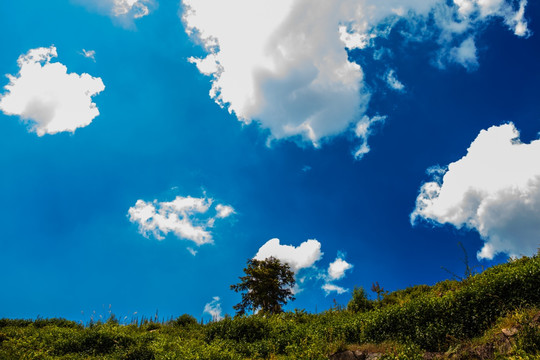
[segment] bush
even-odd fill
[[[133,345],[137,342],[131,337],[114,332],[110,327],[99,326],[95,326],[92,328],[88,328],[69,337],[56,346],[55,353],[59,355],[64,355],[72,353],[75,353],[91,355],[102,355],[109,354],[118,349],[125,348]]]
[[[270,330],[270,322],[265,317],[256,315],[252,316],[246,316],[242,315],[234,318],[227,317],[220,321],[210,323],[206,325],[206,341],[209,342],[216,338],[232,340],[239,342],[252,342],[262,340],[266,338]]]
[[[9,327],[25,327],[30,325],[34,322],[32,320],[20,319],[10,319],[2,318],[4,319],[0,319],[0,328]]]
[[[317,314],[309,314],[301,310],[281,314],[228,317],[220,321],[200,325],[187,313],[165,324],[146,319],[130,325],[121,325],[114,321],[90,324],[85,327],[64,319],[13,320],[0,319],[0,359],[48,359],[57,357],[65,359],[181,359],[188,360],[295,359],[328,359],[329,355],[355,344],[382,343],[395,344],[392,350],[385,351],[388,359],[411,360],[420,359],[424,351],[447,351],[450,345],[455,349],[463,345],[463,352],[468,348],[473,357],[472,338],[485,334],[480,340],[494,341],[504,328],[514,327],[520,329],[515,338],[515,348],[503,358],[525,359],[538,357],[540,350],[540,328],[537,315],[540,305],[540,257],[536,256],[493,267],[480,274],[461,281],[445,281],[428,288],[424,285],[412,287],[389,294],[375,307],[361,288],[355,289],[347,310],[332,310]]]
[[[412,300],[404,305],[391,305],[365,314],[365,324],[362,335],[364,341],[380,342],[386,340],[409,341],[427,350],[442,350],[448,343],[447,336],[459,339],[469,339],[480,335],[495,323],[498,317],[513,309],[520,307],[532,306],[540,304],[540,259],[535,257],[521,259],[508,264],[496,266],[466,280],[460,288],[440,296],[430,293]]]
[[[68,320],[61,318],[55,318],[47,319],[37,318],[33,323],[33,325],[37,328],[41,328],[47,326],[52,326],[62,328],[82,328],[84,327],[80,324],[73,321]]]
[[[175,319],[170,321],[169,324],[170,325],[177,327],[186,327],[199,325],[196,319],[192,316],[188,314],[184,314]]]

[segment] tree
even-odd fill
[[[347,306],[347,310],[354,312],[363,312],[371,310],[374,308],[373,301],[369,300],[366,292],[363,287],[355,287],[353,291],[352,297]]]
[[[242,292],[242,301],[233,307],[239,316],[250,310],[254,312],[258,310],[264,313],[274,314],[282,312],[282,305],[286,304],[289,300],[294,300],[292,288],[295,285],[294,272],[290,270],[290,266],[273,257],[270,257],[264,260],[248,259],[247,266],[244,270],[245,276],[239,278],[241,282],[230,287],[236,292]]]

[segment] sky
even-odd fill
[[[0,208],[1,318],[63,317],[77,321],[106,319],[111,312],[124,321],[147,315],[166,319],[187,313],[205,321],[233,314],[240,297],[229,286],[238,282],[248,259],[274,256],[289,265],[296,275],[295,300],[285,308],[319,312],[348,302],[355,285],[369,290],[376,281],[388,292],[419,284],[432,284],[465,273],[464,257],[477,270],[508,261],[509,257],[532,256],[540,246],[540,70],[540,4],[522,0],[151,0],[0,1]]]

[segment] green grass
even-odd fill
[[[478,351],[490,352],[493,359],[540,359],[540,326],[534,316],[540,312],[540,256],[530,258],[523,258],[490,268],[483,272],[462,281],[448,280],[430,287],[423,285],[412,287],[385,295],[381,301],[373,301],[366,311],[355,312],[343,309],[334,309],[318,314],[310,314],[299,310],[266,317],[258,316],[227,317],[221,321],[200,325],[188,314],[167,322],[142,321],[128,325],[119,324],[113,317],[107,321],[83,325],[63,319],[40,319],[34,320],[0,319],[0,359],[216,359],[327,359],[333,353],[347,349],[379,349],[387,359],[421,359],[424,352],[437,352],[448,358],[476,359]],[[504,327],[515,327],[520,331],[511,339],[502,344],[501,331]]]

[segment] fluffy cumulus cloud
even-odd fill
[[[141,18],[149,14],[154,4],[154,0],[72,0],[85,6],[90,9],[95,10],[101,13],[106,14],[119,21],[122,25],[129,26],[133,25],[133,20]]]
[[[144,236],[148,237],[152,236],[161,241],[167,234],[171,233],[181,239],[189,240],[193,242],[198,246],[209,243],[213,243],[213,239],[210,230],[213,226],[216,219],[227,217],[234,213],[232,207],[219,204],[213,206],[213,199],[204,197],[200,198],[177,196],[173,201],[167,202],[160,202],[156,200],[152,202],[147,202],[143,200],[138,200],[135,205],[128,210],[128,217],[130,221],[139,225],[139,230]],[[195,255],[196,251],[189,247],[189,252]],[[223,207],[230,210],[224,212]]]
[[[115,16],[130,16],[134,18],[140,18],[149,14],[149,9],[147,5],[148,1],[142,0],[113,0],[112,5],[112,11]]]
[[[540,139],[527,144],[519,141],[519,131],[510,123],[499,126],[494,126],[481,132],[469,147],[466,155],[446,168],[433,168],[428,171],[434,179],[422,185],[416,203],[416,207],[410,218],[413,224],[422,219],[438,224],[450,224],[456,227],[476,230],[485,243],[477,255],[479,259],[492,259],[497,253],[505,253],[511,256],[528,255],[534,254],[540,245],[540,170]]]
[[[17,115],[24,121],[30,123],[30,130],[36,132],[38,136],[63,132],[73,132],[77,129],[88,125],[100,114],[96,104],[92,102],[92,97],[98,94],[105,89],[102,80],[85,73],[81,75],[67,72],[67,67],[59,62],[50,62],[53,58],[57,57],[57,49],[52,46],[48,48],[38,48],[30,50],[27,54],[20,56],[18,60],[19,72],[16,76],[8,75],[9,84],[5,86],[5,93],[0,96],[0,110],[7,115]]]
[[[297,247],[289,245],[281,245],[279,239],[275,238],[266,242],[258,251],[254,258],[258,260],[263,260],[270,257],[276,258],[283,262],[288,264],[295,273],[302,269],[312,267],[316,262],[322,258],[321,245],[319,241],[312,239],[306,241],[302,243]]]
[[[219,218],[225,218],[229,216],[234,213],[234,208],[228,205],[226,205],[218,204],[217,206],[216,204],[216,209],[217,213],[216,217]]]
[[[220,297],[216,296],[214,297],[213,297],[212,301],[206,304],[204,308],[204,313],[209,314],[212,318],[213,321],[218,321],[223,319],[222,312],[222,310],[220,302]]]
[[[342,294],[348,291],[348,289],[342,287],[334,284],[333,282],[344,278],[346,274],[346,271],[352,269],[353,265],[344,260],[344,255],[340,253],[336,259],[331,263],[330,263],[326,274],[324,277],[325,282],[322,287],[326,294],[327,295],[333,292],[340,294]]]
[[[255,120],[270,131],[271,139],[300,138],[317,146],[325,139],[354,127],[366,111],[370,95],[364,83],[363,69],[349,59],[347,49],[362,49],[374,45],[378,37],[384,36],[400,21],[410,22],[410,39],[436,41],[441,49],[435,62],[443,67],[445,63],[457,62],[469,68],[477,63],[474,36],[485,23],[494,19],[501,19],[517,36],[526,36],[528,32],[524,14],[526,1],[494,0],[389,0],[258,0],[183,0],[183,19],[187,33],[200,42],[207,52],[207,56],[190,58],[200,72],[212,78],[210,96],[245,123]],[[401,87],[395,76],[388,76],[389,84],[399,90]],[[428,32],[424,24],[434,19],[434,26]],[[366,139],[368,126],[359,136]]]
[[[488,18],[498,17],[502,19],[511,30],[518,36],[526,36],[529,32],[527,27],[527,23],[524,17],[525,7],[527,4],[527,0],[514,1],[496,0],[454,0],[454,4],[457,6],[459,17],[456,23],[460,22],[470,26],[477,22],[482,21]],[[514,6],[517,2],[517,8]]]
[[[190,58],[203,74],[214,76],[211,95],[220,104],[225,106],[241,120],[248,123],[253,119],[259,119],[263,126],[270,129],[273,137],[277,139],[294,136],[300,136],[316,144],[324,137],[340,133],[362,112],[369,97],[364,91],[362,70],[358,65],[347,60],[347,54],[337,32],[340,19],[345,9],[327,1],[261,1],[239,0],[230,1],[208,0],[184,0],[184,19],[187,31],[201,40],[209,55],[204,58]]]
[[[328,270],[328,279],[332,281],[333,280],[337,280],[341,279],[345,276],[345,272],[348,270],[352,269],[353,265],[344,260],[342,257],[338,257],[334,262],[330,263]]]
[[[321,287],[328,296],[333,291],[341,295],[349,290],[333,283],[344,278],[347,270],[353,269],[353,265],[345,261],[343,253],[339,253],[337,258],[333,262],[329,264],[327,271],[317,268],[316,264],[324,255],[321,251],[321,243],[314,239],[307,240],[296,247],[289,245],[281,245],[279,239],[275,238],[266,242],[258,251],[254,258],[258,260],[263,260],[270,257],[276,258],[289,265],[296,275],[303,269],[312,269],[312,274],[306,276],[300,277],[293,291],[297,294],[302,291],[298,284],[305,286],[308,280],[315,280],[324,282]]]

